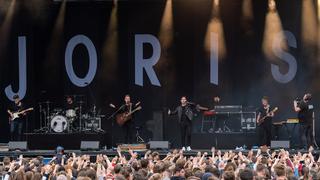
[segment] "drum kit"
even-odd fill
[[[64,133],[87,132],[91,132],[102,133],[105,131],[101,129],[101,120],[105,115],[99,115],[96,110],[95,104],[89,111],[84,112],[84,106],[85,102],[81,100],[74,102],[74,105],[66,108],[54,107],[53,102],[47,101],[39,103],[40,127],[40,129],[35,130],[35,132],[54,133]],[[76,100],[78,96],[79,97],[83,97],[80,95],[72,95]]]

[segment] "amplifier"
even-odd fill
[[[271,148],[282,148],[289,149],[290,147],[290,141],[271,141]]]

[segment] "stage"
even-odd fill
[[[113,137],[108,133],[67,133],[69,134],[61,133],[50,133],[46,134],[34,133],[27,133],[26,138],[28,149],[33,150],[41,149],[44,150],[51,150],[58,146],[62,146],[66,149],[80,149],[81,141],[99,141],[100,147],[106,147],[103,149],[109,149],[123,143],[115,137]],[[253,132],[247,133],[216,133],[212,134],[208,133],[193,133],[191,139],[191,147],[198,149],[209,149],[212,147],[216,147],[222,149],[235,149],[236,147],[245,146],[250,148],[259,144],[257,137],[257,133]],[[180,148],[180,139],[179,135],[168,138],[164,138],[164,141],[168,141],[171,148]]]
[[[55,150],[37,150],[15,151],[9,151],[6,146],[1,146],[0,149],[0,159],[1,161],[3,157],[10,157],[15,158],[22,154],[23,156],[28,157],[33,157],[42,156],[46,158],[50,158],[54,156],[55,154]],[[78,155],[86,155],[95,156],[99,154],[103,154],[109,156],[109,157],[113,157],[118,155],[116,149],[102,149],[98,150],[91,150],[87,151],[75,150],[65,150],[66,155],[70,155],[74,152]],[[207,152],[208,156],[212,156],[211,149],[193,149],[195,150],[183,152],[183,154],[188,157],[191,156],[197,156],[197,153],[200,152],[202,153]],[[169,152],[171,152],[175,149],[169,149],[171,150],[165,149],[159,150],[155,149],[157,150],[151,150],[159,152],[160,157],[164,158],[168,153]],[[305,153],[309,152],[307,150],[287,149],[288,150],[290,154],[296,153],[298,152]],[[221,149],[222,155],[223,153],[231,151],[236,152],[240,152],[240,150],[230,149]],[[138,153],[140,157],[143,157],[147,151],[134,151]],[[313,154],[317,156],[320,154],[320,150],[315,150],[314,149]],[[250,150],[241,150],[242,153],[246,155],[249,151]],[[127,152],[121,152],[127,157],[129,157],[129,153]],[[256,149],[252,149],[256,152],[258,150]],[[278,149],[272,149],[278,151],[280,150]]]

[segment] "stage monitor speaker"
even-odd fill
[[[271,141],[271,148],[273,149],[280,148],[289,149],[290,147],[290,141]]]
[[[83,150],[99,150],[99,141],[81,141],[80,149]]]
[[[14,150],[18,150],[22,151],[27,150],[27,141],[9,141],[8,146],[8,147],[10,151]]]
[[[149,148],[152,149],[169,149],[169,142],[167,141],[149,141]]]

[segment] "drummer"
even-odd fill
[[[66,99],[65,110],[65,114],[68,120],[72,122],[74,121],[77,115],[76,114],[76,110],[79,108],[77,108],[75,103],[74,102],[72,97],[71,96],[67,96]]]
[[[65,110],[73,109],[73,111],[76,107],[76,106],[74,102],[72,97],[71,96],[67,96],[66,99]]]

